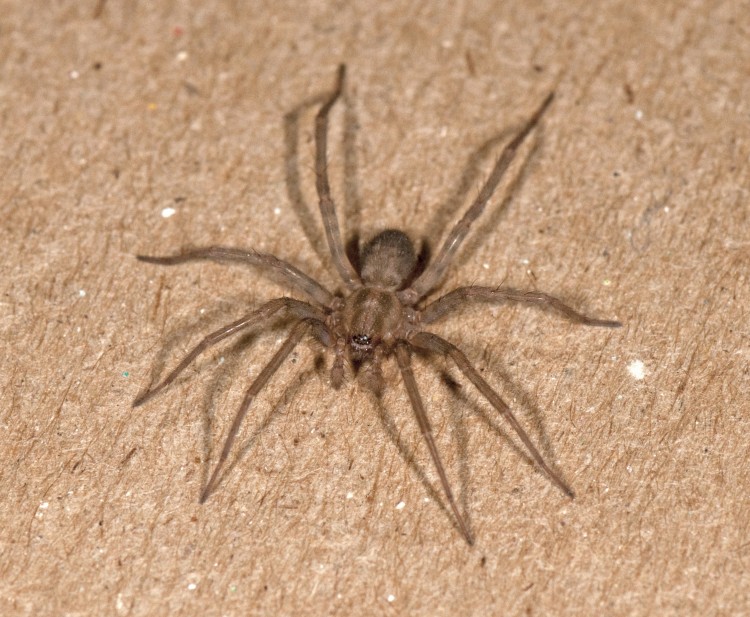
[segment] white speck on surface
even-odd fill
[[[627,367],[629,372],[636,380],[640,380],[644,379],[646,372],[644,363],[640,360],[634,360]]]
[[[397,510],[403,510],[405,506],[405,502],[401,501],[395,506]]]
[[[218,364],[221,365],[225,362],[225,357],[223,356],[221,356],[218,361]]]
[[[43,502],[39,505],[39,509],[44,510],[45,510],[49,507],[49,503],[47,502]]]
[[[447,136],[448,132],[448,128],[445,126],[443,126],[440,131],[440,136],[441,138],[445,138]]]
[[[205,314],[205,308],[201,308],[198,313],[202,315]]]
[[[627,472],[632,474],[633,470],[633,469],[631,465],[627,465],[626,468]]]
[[[603,285],[606,286],[611,286],[612,282],[610,279],[604,279],[603,281]]]
[[[189,591],[190,590],[194,590],[197,588],[197,584],[195,583],[189,583],[187,587]]]
[[[75,70],[71,70],[68,74],[69,78],[73,80],[79,79],[80,75],[79,71]]]
[[[83,289],[79,289],[78,292],[79,297],[85,297],[86,295],[86,291]]]
[[[274,215],[279,216],[281,213],[281,208],[277,207],[275,207],[273,211]]]
[[[172,217],[176,212],[175,208],[170,207],[166,207],[161,210],[161,216],[166,219]]]
[[[116,609],[118,613],[123,614],[129,609],[124,601],[122,593],[118,593],[116,597]]]
[[[387,597],[387,601],[390,603],[394,602],[396,598],[393,594],[389,594]]]
[[[523,265],[529,265],[530,261],[529,260],[524,258],[525,259],[521,259],[520,262]]]
[[[185,50],[178,52],[176,56],[176,60],[179,62],[183,62],[188,58],[188,54]]]
[[[348,491],[346,495],[346,499],[353,499],[354,495],[355,494],[351,491]]]
[[[636,120],[642,120],[643,116],[643,111],[639,109],[640,110],[636,110],[635,115]]]
[[[483,263],[483,268],[485,269],[489,269],[489,264],[487,263]]]

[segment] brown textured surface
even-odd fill
[[[447,10],[442,3],[312,3],[306,14],[295,1],[240,8],[232,2],[110,3],[2,3],[0,175],[2,278],[0,381],[0,613],[7,615],[474,614],[740,615],[747,609],[750,590],[748,407],[750,210],[750,7],[747,3],[551,2],[530,10],[521,3],[465,3]],[[504,427],[468,385],[449,391],[433,368],[460,377],[445,361],[419,362],[418,376],[449,472],[478,543],[468,549],[446,509],[394,369],[382,410],[355,383],[331,393],[325,370],[313,369],[319,350],[304,343],[259,402],[220,490],[202,507],[196,502],[239,396],[282,336],[280,329],[208,353],[177,385],[142,408],[130,409],[134,396],[205,333],[284,290],[242,268],[200,264],[168,269],[135,262],[134,254],[216,242],[274,252],[333,286],[313,197],[311,105],[330,88],[336,64],[349,64],[347,100],[333,115],[331,171],[345,228],[366,235],[390,225],[434,240],[477,189],[497,150],[482,145],[518,125],[553,86],[559,97],[513,172],[516,190],[501,189],[443,288],[464,282],[512,284],[556,293],[589,312],[626,321],[622,331],[583,329],[530,309],[477,307],[436,329],[460,344],[509,402],[578,495],[569,502],[511,445]],[[646,377],[637,381],[627,369],[639,359]],[[291,155],[297,126],[299,161]]]

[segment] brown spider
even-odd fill
[[[199,500],[202,504],[217,487],[219,475],[252,402],[304,336],[310,333],[334,354],[329,380],[336,390],[343,384],[345,362],[359,368],[357,373],[366,387],[379,396],[384,388],[381,366],[383,359],[394,354],[417,421],[437,471],[444,492],[462,534],[470,546],[474,539],[456,504],[438,452],[411,365],[411,355],[415,349],[449,356],[468,380],[506,418],[539,467],[571,499],[574,494],[561,478],[548,466],[508,406],[455,345],[423,328],[462,307],[466,301],[515,302],[534,304],[554,310],[574,322],[592,326],[619,327],[621,322],[591,318],[582,314],[556,298],[545,293],[476,286],[460,287],[424,305],[423,300],[439,283],[475,220],[480,216],[516,152],[550,105],[555,93],[550,93],[515,137],[505,147],[476,199],[447,237],[435,259],[417,275],[417,257],[411,239],[399,230],[387,230],[378,234],[363,247],[359,273],[345,255],[327,173],[327,147],[328,113],[342,92],[346,68],[342,64],[338,71],[335,90],[320,108],[315,121],[315,171],[320,210],[333,263],[346,286],[346,293],[335,295],[294,266],[269,254],[217,246],[189,250],[178,255],[158,257],[138,255],[140,261],[171,266],[194,260],[237,261],[269,271],[307,297],[308,302],[286,297],[275,299],[205,337],[159,384],[139,395],[132,406],[139,406],[167,387],[201,352],[234,334],[282,316],[293,318],[292,332],[248,388],[227,435],[220,456]]]

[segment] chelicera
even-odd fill
[[[262,327],[284,318],[292,323],[290,333],[249,387],[229,429],[220,456],[201,495],[202,504],[216,488],[241,424],[253,401],[304,336],[313,336],[331,353],[330,384],[337,389],[343,385],[347,366],[355,366],[357,378],[376,395],[382,394],[385,386],[381,365],[385,359],[395,357],[403,383],[450,508],[466,543],[473,544],[473,536],[458,507],[433,437],[431,426],[414,376],[411,359],[414,352],[447,356],[511,426],[541,470],[570,498],[574,494],[557,473],[551,469],[507,405],[456,345],[426,329],[433,323],[452,314],[470,302],[511,302],[543,306],[578,324],[612,328],[621,326],[620,322],[593,318],[582,314],[555,297],[541,292],[478,286],[459,287],[430,302],[427,296],[439,285],[473,223],[478,219],[520,146],[554,100],[551,92],[504,149],[475,200],[450,232],[435,257],[418,272],[418,258],[412,241],[404,232],[390,229],[375,235],[361,250],[361,267],[357,270],[346,256],[330,189],[327,168],[328,114],[344,88],[345,66],[340,66],[335,89],[318,111],[315,124],[315,172],[320,211],[333,264],[341,278],[346,291],[334,294],[293,265],[274,256],[253,251],[217,246],[188,250],[174,256],[137,256],[140,261],[161,265],[174,265],[197,260],[244,263],[278,277],[306,300],[284,297],[272,300],[203,338],[160,383],[138,396],[132,405],[140,406],[167,387],[202,351],[248,328]]]

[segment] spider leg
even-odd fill
[[[622,323],[618,321],[593,318],[578,312],[558,298],[542,292],[524,291],[508,288],[470,287],[461,287],[446,294],[427,305],[421,314],[421,322],[425,324],[433,323],[454,310],[460,307],[466,302],[476,300],[491,302],[498,302],[509,301],[537,305],[543,308],[549,308],[561,314],[570,320],[584,325],[614,328],[621,327]]]
[[[486,205],[513,159],[518,149],[537,124],[553,100],[554,92],[551,92],[545,99],[515,137],[505,146],[490,175],[474,201],[457,224],[453,227],[436,257],[427,267],[423,273],[415,280],[409,288],[398,293],[402,300],[412,304],[422,297],[439,283],[458,249],[468,233],[472,225],[482,214]]]
[[[381,346],[375,348],[372,359],[364,363],[360,369],[359,376],[359,382],[378,398],[381,398],[385,389],[385,383],[382,371],[382,362],[385,355],[384,348]]]
[[[546,463],[508,406],[495,391],[482,377],[460,349],[446,340],[434,334],[422,331],[414,335],[410,340],[415,347],[444,354],[449,355],[461,371],[474,385],[487,400],[504,416],[538,465],[553,482],[568,496],[574,498],[574,493],[564,482]]]
[[[200,497],[200,503],[204,503],[217,486],[219,474],[230,452],[242,422],[246,415],[254,398],[268,382],[298,343],[312,324],[306,319],[296,323],[288,337],[247,390],[241,405],[234,418],[224,443],[219,459],[209,480]]]
[[[291,286],[303,292],[315,301],[324,306],[330,306],[334,296],[320,284],[294,266],[269,254],[265,254],[254,251],[217,246],[211,246],[202,248],[188,250],[180,254],[168,256],[155,256],[137,255],[137,259],[144,262],[162,265],[175,265],[198,260],[207,260],[221,262],[237,261],[271,271],[279,278]]]
[[[263,322],[283,310],[302,319],[324,319],[323,314],[310,304],[289,298],[280,298],[270,301],[236,321],[224,326],[208,335],[186,355],[174,369],[156,386],[139,395],[133,403],[133,407],[137,407],[143,404],[171,384],[184,369],[199,355],[208,348],[238,332]]]
[[[342,240],[328,177],[327,162],[328,113],[341,94],[345,75],[345,65],[341,64],[338,70],[335,90],[317,113],[315,121],[315,143],[316,147],[315,160],[316,188],[319,198],[319,206],[327,240],[334,265],[341,277],[348,287],[353,289],[361,286],[360,278],[346,256]]]
[[[457,506],[434,440],[431,427],[416,382],[411,365],[411,361],[407,343],[401,342],[394,348],[403,380],[421,432],[424,438],[437,471],[444,491],[462,534],[469,545],[473,545],[474,540]]]

